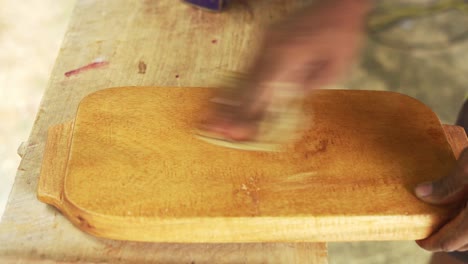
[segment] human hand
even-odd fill
[[[290,94],[295,92],[299,93],[334,82],[348,69],[359,46],[366,12],[370,6],[370,1],[337,0],[321,1],[316,5],[312,6],[272,27],[265,35],[261,52],[253,64],[246,84],[241,87],[234,92],[222,92],[216,96],[212,103],[212,114],[200,125],[202,130],[217,134],[229,139],[240,141],[253,139],[258,131],[258,124],[264,116],[264,112],[273,99],[274,88],[287,89],[297,89],[301,91],[286,91]],[[281,86],[277,83],[288,85]]]
[[[446,177],[431,183],[424,183],[417,186],[415,190],[416,195],[423,201],[433,204],[453,204],[458,203],[463,206],[457,216],[452,219],[429,237],[422,240],[416,241],[419,246],[427,250],[436,252],[441,251],[449,252],[454,251],[468,251],[468,162],[468,147],[461,153],[456,167],[452,173]]]

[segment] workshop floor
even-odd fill
[[[457,112],[468,92],[468,41],[451,44],[448,39],[465,33],[468,16],[457,12],[445,12],[434,17],[415,21],[408,19],[384,32],[373,36],[363,53],[361,63],[354,69],[350,79],[341,85],[354,89],[391,90],[409,94],[429,105],[439,116],[443,122],[453,123]],[[0,0],[0,215],[2,214],[20,159],[15,152],[21,142],[26,141],[56,56],[75,0],[32,0],[26,1]],[[329,243],[330,264],[353,263],[357,264],[402,263],[427,263],[430,254],[418,248],[414,242],[368,242],[364,243]],[[425,0],[414,0],[411,2],[421,2]]]

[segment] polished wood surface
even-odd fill
[[[285,152],[273,153],[237,150],[215,146],[199,140],[193,134],[194,123],[203,115],[203,106],[213,91],[207,88],[179,88],[129,87],[104,90],[88,96],[81,102],[75,119],[66,173],[42,176],[64,177],[63,194],[51,203],[51,191],[39,188],[39,198],[58,207],[81,229],[94,235],[125,240],[168,242],[230,242],[390,240],[411,240],[426,237],[448,216],[449,208],[431,206],[420,201],[412,194],[412,188],[418,183],[446,175],[455,164],[455,158],[442,126],[432,111],[416,100],[400,94],[390,92],[323,90],[314,92],[306,102],[307,117],[313,124],[299,141],[286,147]],[[56,131],[66,131],[66,125]]]

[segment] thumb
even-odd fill
[[[428,182],[420,184],[415,188],[415,193],[417,197],[426,202],[433,204],[446,204],[459,201],[465,198],[468,193],[468,147],[461,154],[456,167],[452,173],[446,177],[440,179],[432,182]]]

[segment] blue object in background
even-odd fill
[[[214,11],[220,11],[226,6],[229,1],[227,0],[183,0],[188,3],[196,6],[199,7]]]

